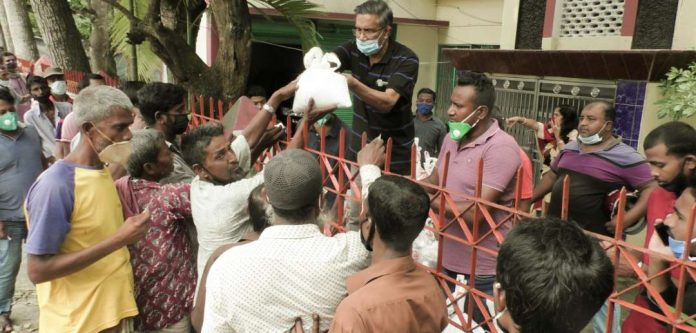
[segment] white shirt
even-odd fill
[[[212,266],[208,275],[205,314],[202,331],[219,333],[230,332],[284,332],[293,326],[296,317],[301,316],[305,331],[309,332],[312,322],[311,315],[316,312],[321,319],[321,332],[328,329],[335,313],[335,309],[347,293],[344,279],[368,266],[369,253],[362,244],[358,233],[350,232],[329,237],[322,234],[316,224],[280,225],[265,228],[259,240],[227,250]]]
[[[31,125],[36,128],[42,140],[42,150],[45,158],[53,157],[56,139],[56,128],[60,119],[64,119],[68,114],[72,112],[72,104],[60,102],[54,102],[54,119],[51,121],[46,115],[46,114],[40,111],[40,107],[38,103],[32,105],[31,109],[24,114],[24,122]]]
[[[226,185],[218,185],[202,180],[197,175],[191,182],[191,204],[193,220],[197,231],[199,245],[197,259],[198,276],[199,281],[208,259],[212,253],[221,245],[238,242],[240,238],[252,229],[247,208],[249,195],[254,188],[263,183],[263,174],[260,173],[250,178],[246,178]],[[239,167],[246,172],[251,169],[251,155],[249,146],[244,136],[239,135],[230,146],[235,153],[239,162]]]

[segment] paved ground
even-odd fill
[[[14,332],[20,333],[29,332],[38,332],[38,308],[34,285],[28,279],[26,268],[26,253],[23,253],[22,265],[17,280],[15,293],[13,301],[13,307],[11,319],[13,320]]]

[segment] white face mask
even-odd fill
[[[604,130],[607,124],[607,122],[605,122],[598,132],[588,137],[578,136],[578,140],[583,144],[588,145],[593,145],[601,143],[603,139],[600,135]]]
[[[50,84],[51,92],[56,95],[64,95],[66,92],[66,82],[64,81],[54,81],[51,85]]]

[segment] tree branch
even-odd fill
[[[139,18],[132,14],[131,11],[126,8],[122,5],[116,0],[100,0],[107,3],[113,7],[121,12],[133,23],[138,24],[142,22]]]

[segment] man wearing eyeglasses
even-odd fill
[[[351,75],[346,75],[349,87],[354,96],[353,126],[350,137],[349,157],[355,157],[360,148],[362,133],[366,131],[370,140],[380,136],[385,140],[392,137],[393,143],[390,171],[408,175],[410,171],[410,153],[414,138],[414,126],[411,105],[413,91],[418,75],[419,60],[415,53],[405,46],[391,39],[392,32],[393,12],[383,0],[369,0],[356,7],[354,11],[356,15],[354,34],[356,39],[338,47],[335,51],[341,62],[340,70],[350,71]]]

